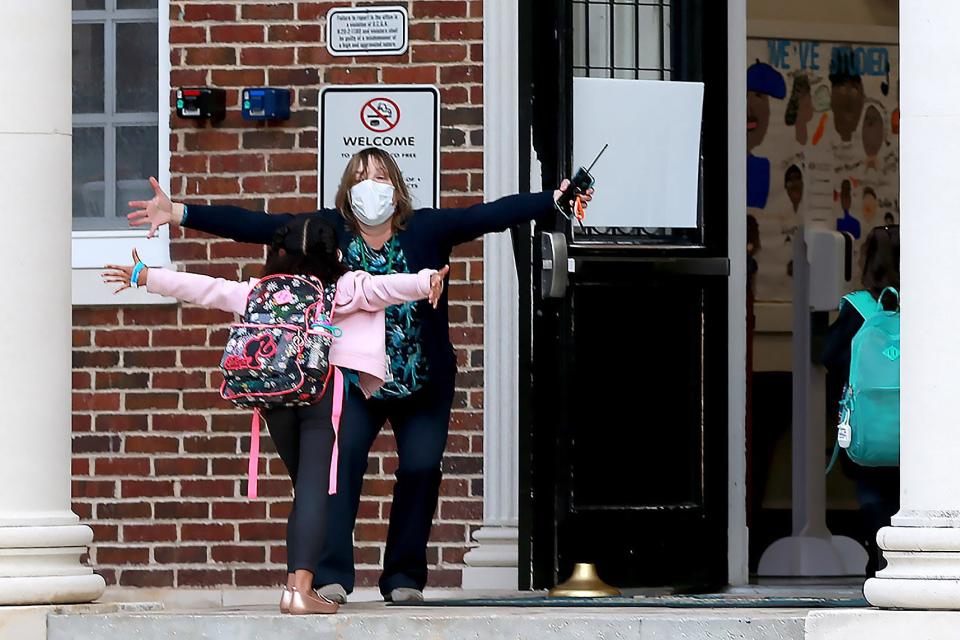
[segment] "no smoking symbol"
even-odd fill
[[[398,105],[389,98],[375,98],[366,102],[361,109],[361,121],[366,128],[374,132],[381,133],[389,131],[396,127],[399,122],[400,116],[400,111]]]

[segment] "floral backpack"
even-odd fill
[[[240,407],[255,408],[251,432],[248,496],[256,498],[261,409],[310,405],[316,403],[324,394],[329,380],[334,374],[337,382],[334,401],[334,426],[337,431],[342,403],[342,379],[328,361],[332,339],[340,335],[340,329],[333,325],[335,285],[327,286],[312,276],[274,274],[261,279],[250,291],[243,320],[233,324],[220,365],[224,376],[220,392],[222,397]],[[331,494],[336,490],[335,482],[331,487]]]

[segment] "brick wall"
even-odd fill
[[[75,510],[96,532],[89,560],[110,584],[157,587],[262,586],[277,584],[285,571],[284,524],[291,505],[291,489],[280,460],[271,454],[257,501],[246,500],[244,477],[250,415],[219,400],[217,365],[230,318],[226,313],[179,306],[75,308],[74,315],[73,493]],[[171,118],[172,198],[190,202],[235,203],[272,212],[314,211],[317,199],[317,108],[319,87],[330,83],[430,83],[442,88],[442,203],[449,206],[478,202],[482,195],[482,0],[414,0],[407,3],[411,18],[409,52],[396,58],[329,58],[322,40],[325,12],[346,2],[170,2],[171,86],[208,85],[228,88],[228,118],[216,127],[197,126]],[[482,515],[482,244],[475,242],[458,248],[451,266],[451,332],[461,370],[444,467],[442,494],[429,551],[431,586],[459,586],[463,555]],[[356,533],[358,585],[375,585],[385,540],[396,459],[392,434],[386,429],[373,447]],[[172,258],[186,270],[229,278],[255,276],[264,254],[262,247],[232,243],[189,231],[171,241]],[[295,97],[290,121],[276,124],[251,124],[240,118],[238,88],[265,84],[292,87]]]

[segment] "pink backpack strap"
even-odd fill
[[[333,409],[332,407],[331,421],[334,433],[334,440],[330,466],[329,487],[328,495],[335,495],[337,491],[339,447],[338,439],[340,421],[342,413],[344,401],[344,377],[339,367],[334,367]]]
[[[257,498],[260,445],[260,410],[258,408],[254,410],[251,425],[251,436],[248,467],[248,478],[247,497],[252,499]]]

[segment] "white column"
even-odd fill
[[[518,284],[510,234],[504,233],[485,236],[484,244],[484,526],[473,535],[478,546],[466,554],[462,586],[466,589],[516,589],[518,585],[518,511],[519,475],[517,399],[518,376]],[[487,200],[517,192],[519,187],[518,56],[517,4],[502,0],[484,0],[484,193]]]
[[[746,443],[745,421],[746,403],[746,165],[746,136],[731,133],[728,142],[728,252],[730,260],[730,276],[728,280],[728,531],[728,581],[731,586],[748,585],[748,531],[746,517]],[[727,48],[728,68],[728,125],[730,133],[740,131],[746,112],[746,0],[728,0]]]
[[[3,311],[0,315],[0,349],[4,364],[0,371],[3,404],[0,425],[0,604],[86,603],[101,596],[105,581],[79,562],[93,536],[71,511],[71,384],[70,361],[71,340],[70,257],[71,201],[71,0],[20,1],[2,0],[0,4],[0,57],[6,89],[0,114],[0,187],[3,228],[0,234],[0,271],[3,277]]]
[[[954,29],[960,18],[960,5],[953,0],[911,0],[900,5],[901,202],[903,225],[901,240],[901,276],[903,291],[901,385],[901,507],[890,528],[882,529],[877,539],[890,565],[864,586],[867,599],[876,606],[927,609],[960,609],[960,417],[954,400],[960,396],[960,342],[957,332],[960,298],[956,294],[952,267],[960,242],[960,227],[956,222],[956,200],[952,192],[958,166],[956,151],[960,146],[960,84],[945,81],[936,62],[960,57],[960,43]]]

